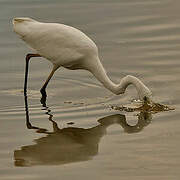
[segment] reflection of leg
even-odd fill
[[[58,132],[56,131],[60,130],[57,124],[54,120],[52,120],[53,115],[52,114],[48,114],[50,115],[49,118],[49,122],[50,120],[53,124],[53,128],[54,132]]]
[[[53,120],[53,116],[50,109],[48,108],[50,107],[45,106],[43,105],[45,104],[42,104],[44,108],[45,107],[45,109],[42,109],[48,111],[44,114],[46,114],[50,117],[48,118],[50,122],[51,121],[53,125],[53,131],[56,132],[61,129],[58,128],[58,127],[57,123]]]
[[[30,121],[29,116],[28,104],[27,95],[24,96],[25,104],[26,118],[26,127],[29,129],[35,129],[38,131],[36,132],[42,133],[46,133],[47,129],[41,128],[31,125]]]
[[[25,104],[26,118],[26,125],[28,129],[33,129],[33,127],[30,122],[29,119],[29,112],[28,107],[27,96],[26,95],[24,96]]]
[[[27,93],[27,85],[28,73],[29,61],[31,57],[42,57],[38,54],[27,54],[26,57],[26,62],[25,75],[24,88],[24,95],[28,94]]]

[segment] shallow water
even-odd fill
[[[74,1],[56,0],[49,1],[19,0],[0,0],[0,38],[0,52],[1,58],[0,77],[0,125],[0,179],[4,180],[21,179],[31,180],[44,179],[59,179],[68,180],[74,177],[81,179],[136,179],[168,179],[175,180],[180,178],[179,168],[180,164],[180,145],[179,141],[180,133],[179,109],[180,105],[180,73],[179,68],[180,50],[180,17],[179,10],[180,2],[176,0],[125,0],[111,1],[103,0],[99,2],[89,0],[85,2],[81,0]],[[61,22],[79,28],[93,39],[99,47],[100,58],[112,80],[118,82],[123,76],[130,74],[139,78],[153,91],[154,101],[174,107],[175,111],[156,113],[158,114],[116,111],[108,108],[112,105],[119,106],[127,104],[137,97],[134,87],[129,87],[127,92],[121,96],[116,96],[105,89],[87,71],[71,71],[61,68],[54,76],[47,89],[48,97],[46,107],[42,106],[40,102],[40,88],[50,71],[51,64],[43,59],[34,58],[30,64],[30,73],[28,99],[24,99],[23,92],[24,70],[24,56],[31,51],[12,31],[11,19],[19,16],[31,17],[46,22]],[[27,129],[27,124],[33,129]]]

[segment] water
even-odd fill
[[[180,175],[179,171],[180,161],[179,153],[180,147],[179,139],[180,135],[179,109],[180,105],[180,76],[179,65],[180,31],[179,10],[180,2],[176,0],[136,0],[132,1],[128,0],[109,1],[105,0],[99,1],[59,1],[55,0],[47,1],[0,0],[0,35],[1,39],[0,44],[1,63],[0,70],[0,112],[1,116],[0,123],[0,179],[4,180],[21,179],[31,180],[52,179],[71,179],[75,177],[79,179],[138,179],[169,179],[174,180],[179,179]],[[31,51],[24,42],[20,40],[12,30],[11,21],[13,17],[21,17],[23,16],[31,17],[44,22],[58,22],[67,24],[78,28],[90,36],[97,43],[101,60],[109,75],[114,82],[119,82],[123,76],[130,74],[139,78],[152,90],[155,102],[175,107],[174,111],[154,114],[133,112],[122,112],[110,109],[110,105],[122,106],[129,103],[136,98],[136,92],[133,87],[129,87],[127,93],[121,96],[116,96],[104,88],[87,71],[71,71],[61,68],[54,76],[47,89],[48,96],[47,107],[43,107],[40,102],[40,95],[39,90],[50,71],[51,64],[46,60],[38,58],[32,59],[30,66],[29,93],[25,110],[25,100],[23,94],[24,68],[25,63],[24,56]],[[32,128],[27,130],[26,123]]]

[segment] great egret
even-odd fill
[[[63,24],[53,23],[42,23],[30,18],[21,17],[19,18],[13,18],[13,27],[15,32],[29,45],[37,52],[34,54],[27,54],[26,59],[26,67],[24,88],[24,92],[26,95],[27,85],[28,71],[28,67],[29,61],[31,57],[43,57],[47,59],[52,62],[53,68],[51,72],[46,81],[40,90],[43,96],[46,96],[46,88],[55,71],[61,66],[70,70],[83,69],[87,70],[93,74],[105,87],[116,95],[124,93],[128,85],[133,84],[136,88],[140,99],[143,100],[145,99],[151,102],[152,98],[152,94],[150,90],[137,78],[133,76],[129,75],[125,76],[118,84],[113,83],[108,77],[104,68],[102,65],[98,56],[98,49],[95,43],[91,39],[78,29]]]

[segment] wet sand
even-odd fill
[[[180,97],[180,80],[179,61],[180,35],[179,8],[180,4],[178,0],[170,1],[162,0],[156,1],[152,0],[116,1],[85,1],[80,0],[76,1],[42,1],[0,0],[1,9],[0,14],[0,50],[1,58],[0,75],[0,100],[0,128],[0,179],[5,180],[19,179],[34,180],[58,179],[69,180],[74,178],[83,179],[98,179],[127,180],[132,179],[144,180],[165,179],[178,180],[180,176],[179,169],[180,163],[179,152],[180,148],[179,117]],[[155,113],[157,114],[146,113],[117,111],[108,107],[113,106],[121,106],[129,103],[137,97],[134,87],[129,87],[126,93],[121,96],[114,95],[103,87],[91,74],[85,71],[71,71],[61,68],[54,76],[47,89],[48,96],[45,108],[40,102],[41,96],[39,90],[50,71],[51,64],[44,59],[34,58],[30,64],[30,75],[27,101],[23,95],[24,67],[25,63],[24,58],[27,53],[32,52],[13,32],[11,22],[12,18],[22,16],[31,17],[44,22],[57,22],[66,24],[76,27],[84,32],[95,41],[98,47],[101,60],[109,75],[114,82],[119,82],[123,76],[130,74],[140,78],[152,91],[155,102],[174,107],[174,111]]]

